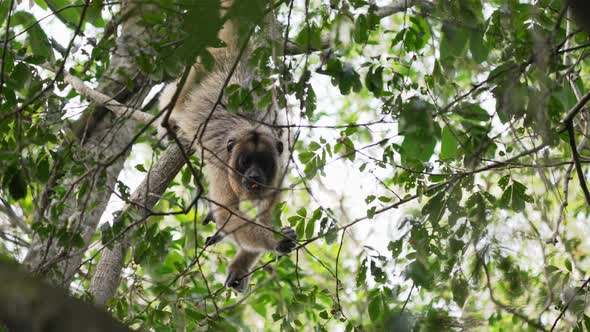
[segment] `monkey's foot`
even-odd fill
[[[295,230],[290,227],[284,227],[282,230],[283,239],[279,242],[275,250],[281,254],[286,254],[290,252],[296,247],[297,243],[297,235],[295,231]]]
[[[240,271],[232,271],[231,268],[229,273],[224,284],[225,287],[230,287],[234,289],[238,292],[241,293],[245,291],[249,284],[250,276],[245,276],[248,272]]]

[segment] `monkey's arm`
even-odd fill
[[[296,245],[296,235],[293,229],[287,227],[282,230],[281,234],[275,234],[270,225],[270,211],[263,211],[259,217],[260,222],[256,222],[240,215],[236,205],[232,210],[231,206],[216,206],[214,210],[215,221],[222,232],[228,235],[235,241],[237,245],[246,250],[256,252],[274,251],[283,254],[290,252]]]
[[[273,232],[269,229],[270,227],[264,224],[259,225],[255,222],[241,216],[237,210],[228,211],[227,207],[220,206],[216,208],[215,217],[218,227],[224,233],[230,236],[236,243],[240,247],[250,251],[256,252],[273,251],[277,246],[279,241],[274,236]]]

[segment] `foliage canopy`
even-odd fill
[[[97,294],[91,280],[105,251],[123,240],[129,247],[121,280],[107,306],[113,315],[131,327],[157,331],[228,330],[421,330],[561,330],[590,331],[590,313],[588,303],[590,195],[586,186],[590,159],[590,115],[588,111],[589,35],[577,25],[561,0],[376,1],[353,0],[307,1],[237,1],[228,13],[241,21],[240,40],[256,46],[242,55],[258,78],[243,86],[227,86],[228,108],[245,111],[273,106],[288,113],[295,141],[286,193],[274,214],[273,226],[291,225],[301,238],[299,249],[285,258],[267,254],[253,273],[251,292],[240,296],[222,286],[228,253],[235,253],[233,245],[204,246],[215,226],[200,224],[207,213],[206,194],[201,198],[197,188],[204,182],[199,157],[193,155],[152,209],[120,209],[106,204],[111,196],[128,203],[136,187],[162,155],[164,142],[157,140],[152,126],[136,122],[129,115],[133,110],[162,115],[155,102],[162,83],[181,77],[196,58],[209,70],[213,64],[210,47],[225,47],[216,35],[227,17],[220,14],[221,3],[213,0],[155,0],[147,2],[92,0],[4,0],[0,5],[2,61],[0,71],[0,254],[57,283],[68,285],[73,294],[91,302]],[[129,108],[130,113],[114,115],[104,105],[72,87],[72,76]]]

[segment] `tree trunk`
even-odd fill
[[[180,147],[176,144],[171,144],[152,167],[146,177],[131,196],[130,201],[138,205],[128,204],[124,210],[132,209],[136,209],[146,216],[160,198],[185,163],[185,159]],[[89,292],[93,297],[96,304],[101,305],[105,305],[108,300],[113,297],[119,284],[126,254],[128,247],[128,242],[123,239],[115,242],[112,249],[105,248],[103,252],[95,273],[91,281]],[[189,151],[188,145],[184,145],[184,151]]]
[[[64,204],[65,208],[57,218],[49,219],[57,229],[68,225],[70,230],[82,236],[84,243],[81,248],[64,247],[54,238],[42,239],[35,235],[24,262],[30,271],[43,274],[46,279],[52,283],[67,286],[79,268],[81,260],[97,227],[99,221],[105,209],[125,160],[129,154],[131,141],[136,123],[131,119],[118,118],[103,107],[95,107],[91,105],[80,122],[80,131],[81,147],[91,158],[86,158],[85,167],[90,170],[90,188],[82,202],[78,202],[75,195],[70,195]],[[116,49],[112,54],[109,69],[99,83],[98,90],[107,95],[114,96],[116,100],[135,108],[140,107],[145,97],[153,85],[140,71],[136,64],[132,61],[135,49],[147,43],[148,35],[145,28],[139,24],[141,15],[134,11],[130,1],[124,1],[122,5],[122,16],[127,18],[122,24],[121,35],[117,38]],[[57,182],[66,188],[79,185],[77,176],[67,176]],[[106,168],[106,179],[99,178],[104,167],[95,165],[96,162],[104,162],[118,155],[118,158]],[[131,91],[125,83],[132,77],[135,84]],[[43,206],[39,219],[46,220],[47,210]],[[58,203],[49,201],[45,207]],[[100,182],[100,189],[94,185]],[[92,114],[87,112],[94,107]]]
[[[131,331],[117,321],[108,313],[78,299],[68,296],[65,291],[42,283],[31,277],[28,273],[21,271],[15,266],[0,261],[0,324],[0,331],[4,325],[10,331],[53,332],[74,332],[83,331],[126,332]]]

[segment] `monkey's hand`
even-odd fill
[[[290,227],[285,227],[282,229],[282,233],[283,239],[280,241],[275,249],[278,253],[282,254],[286,254],[290,252],[296,247],[297,243],[297,235],[295,231]]]
[[[159,140],[162,140],[167,137],[170,141],[173,138],[169,135],[168,130],[163,124],[163,120],[164,116],[163,114],[157,121],[157,135]],[[168,127],[177,134],[179,133],[179,127],[175,120],[173,116],[170,116],[168,120]]]
[[[206,246],[210,246],[215,244],[219,242],[223,239],[223,236],[218,234],[217,235],[211,236],[206,238],[205,245]]]

